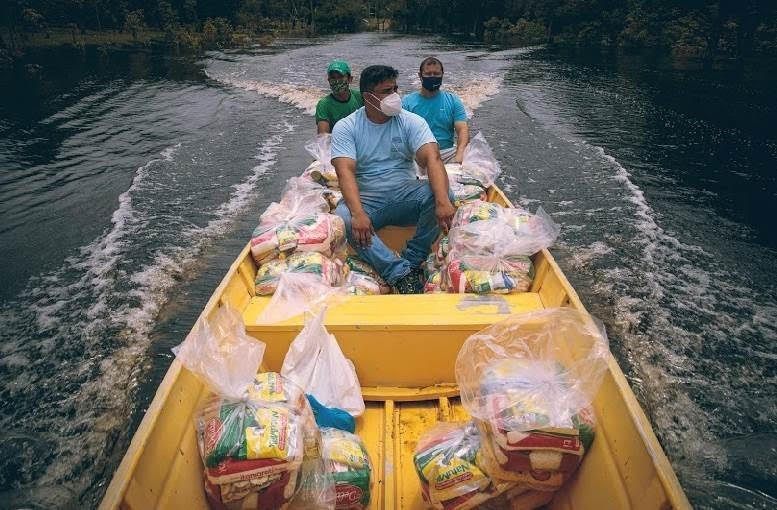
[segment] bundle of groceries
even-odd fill
[[[372,295],[387,294],[391,292],[391,287],[370,265],[359,258],[355,256],[348,256],[345,260],[345,266],[348,271],[344,285],[345,285],[349,294],[360,295]]]
[[[338,510],[363,510],[368,507],[371,499],[372,468],[369,456],[361,439],[356,435],[339,429],[326,427],[321,429],[324,462],[327,470],[332,476],[335,484],[336,503],[334,507]]]
[[[244,398],[237,400],[216,395],[206,401],[197,418],[197,437],[199,449],[205,465],[206,494],[213,508],[281,508],[290,502],[303,487],[304,463],[320,458],[320,437],[307,402],[301,390],[276,373],[260,373],[248,388]]]
[[[294,252],[289,257],[272,260],[261,265],[257,272],[255,280],[255,287],[257,295],[269,295],[274,293],[279,283],[281,274],[286,273],[306,273],[318,276],[322,282],[330,286],[337,286],[342,283],[343,275],[343,266],[339,259],[332,259],[320,253],[314,252]]]
[[[559,233],[559,228],[540,207],[535,215],[518,208],[505,208],[493,203],[476,200],[463,205],[457,209],[449,235],[442,238],[434,252],[427,260],[424,268],[426,280],[425,292],[445,291],[455,293],[507,293],[529,291],[534,277],[534,267],[530,257],[535,253],[551,245]]]
[[[415,450],[414,465],[420,480],[422,496],[425,502],[432,508],[444,510],[463,510],[473,508],[509,489],[514,484],[496,481],[487,475],[479,465],[478,459],[481,446],[480,434],[472,422],[460,424],[450,423],[439,423],[422,435]]]
[[[339,190],[339,184],[337,175],[331,161],[331,134],[320,134],[306,143],[305,148],[308,152],[314,158],[314,162],[310,164],[302,174],[303,177],[329,189]]]
[[[415,452],[415,466],[421,482],[424,498],[432,508],[454,509],[478,508],[512,508],[533,509],[548,503],[552,497],[573,475],[593,443],[594,425],[591,403],[605,372],[609,354],[607,337],[601,324],[585,313],[569,308],[560,308],[515,315],[468,338],[460,350],[456,362],[456,378],[460,388],[462,403],[474,420],[465,425],[439,424],[421,437]]]
[[[251,250],[254,260],[259,264],[296,252],[317,252],[331,257],[344,247],[345,233],[345,227],[342,219],[338,216],[326,213],[309,213],[289,218],[276,222],[264,222],[259,224],[254,231],[251,240]]]

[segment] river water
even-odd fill
[[[501,50],[439,39],[373,33],[308,40],[282,40],[270,48],[209,53],[200,60],[174,59],[158,51],[48,51],[35,56],[40,66],[3,74],[0,105],[0,508],[87,508],[97,504],[171,358],[169,348],[181,341],[212,291],[246,240],[266,205],[278,196],[286,178],[300,173],[309,159],[301,147],[314,131],[313,107],[324,91],[326,62],[337,57],[347,58],[357,72],[375,62],[397,67],[401,92],[417,88],[416,67],[423,57],[434,53],[445,63],[445,87],[458,93],[472,114],[473,133],[481,130],[504,166],[500,184],[514,201],[533,210],[540,204],[564,227],[553,252],[590,311],[605,321],[614,351],[694,505],[700,508],[775,508],[777,495],[777,233],[777,101],[773,93],[774,72],[755,65],[707,68],[635,57],[569,54],[543,48]]]

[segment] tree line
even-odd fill
[[[551,43],[581,46],[601,46],[627,49],[660,48],[679,56],[741,56],[755,54],[777,55],[777,1],[755,0],[365,0],[3,0],[0,5],[0,46],[12,46],[29,34],[45,32],[53,27],[67,27],[73,31],[116,31],[136,35],[145,30],[157,30],[179,40],[198,33],[205,45],[227,45],[235,42],[236,32],[250,34],[294,31],[308,34],[357,31],[376,24],[369,21],[381,20],[396,31],[463,35],[488,42],[512,45]]]
[[[390,5],[395,30],[472,34],[479,39],[493,42],[521,45],[551,42],[561,44],[591,47],[614,47],[626,49],[656,48],[669,51],[678,56],[708,57],[717,56],[735,57],[756,54],[777,56],[777,1],[766,0],[448,0],[396,0]]]

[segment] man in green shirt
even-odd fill
[[[333,60],[329,65],[327,71],[329,84],[332,92],[318,101],[315,114],[318,134],[331,133],[334,126],[338,121],[346,117],[364,105],[360,91],[349,88],[353,80],[348,63],[342,60]]]

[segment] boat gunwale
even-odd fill
[[[159,386],[152,401],[131,440],[130,444],[114,474],[99,506],[100,509],[119,509],[132,480],[132,474],[141,458],[146,445],[179,376],[183,367],[175,358]],[[660,444],[650,421],[636,398],[620,366],[610,351],[607,362],[608,369],[630,416],[651,459],[657,476],[673,508],[692,509],[690,503],[669,460]],[[367,400],[379,401],[385,400],[387,404],[393,401],[426,400],[458,394],[454,387],[443,386],[416,389],[386,387],[364,388]],[[240,277],[239,267],[250,254],[250,241],[242,250],[214,291],[196,321],[204,320],[216,307],[221,306],[224,291],[235,277]],[[548,272],[552,271],[566,294],[566,305],[589,314],[576,292],[548,249],[544,249],[535,256],[542,256],[548,264]],[[509,207],[514,206],[495,184],[489,191],[489,201],[496,195]]]

